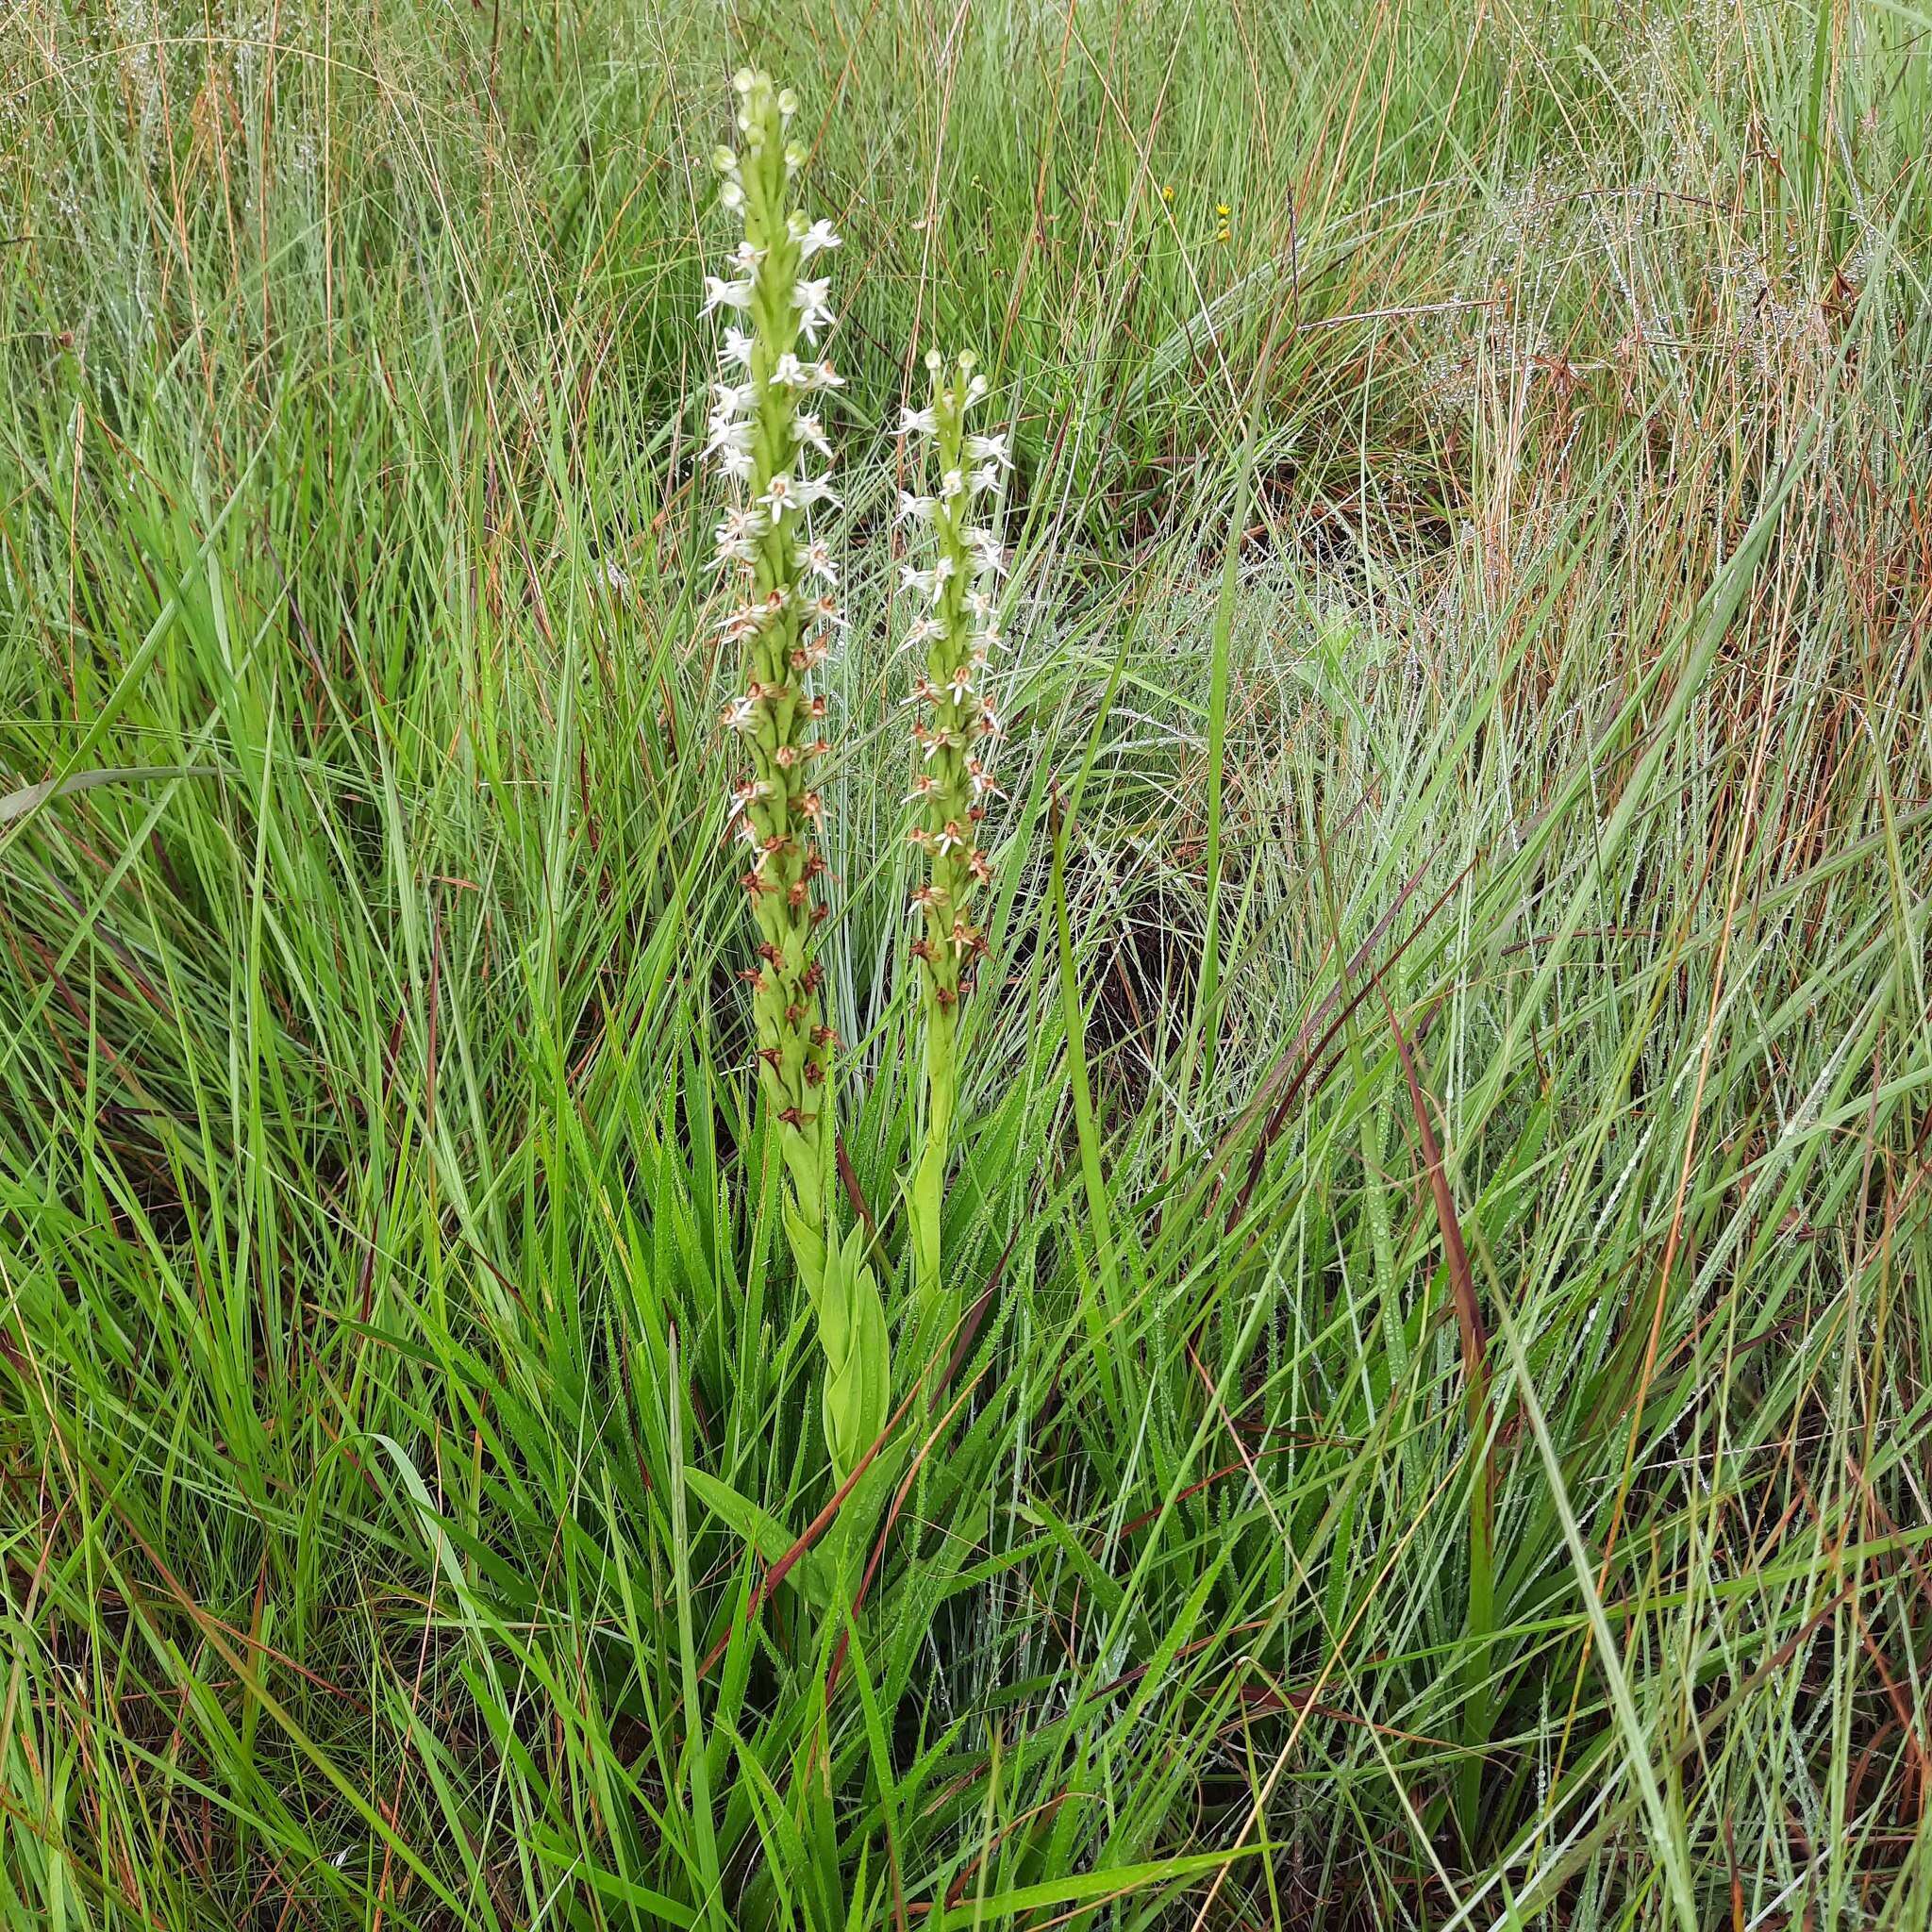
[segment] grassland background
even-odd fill
[[[11,1927],[1924,1925],[1927,1922],[1929,879],[1928,17],[1878,0],[1678,6],[838,0],[791,7],[18,0],[0,27],[0,1900]],[[829,676],[843,748],[831,795],[851,1167],[894,1248],[893,1177],[910,1128],[886,430],[925,344],[978,346],[1017,443],[1012,761],[949,1254],[988,1315],[949,1437],[908,1498],[828,1701],[833,1630],[788,1591],[747,1625],[758,1569],[715,1484],[796,1532],[824,1499],[809,1346],[746,1080],[741,914],[723,877],[705,484],[692,479],[698,276],[723,245],[703,167],[746,56],[801,89],[819,202],[838,222],[855,629]],[[1449,1242],[1466,1251],[1482,1336],[1454,1294]]]

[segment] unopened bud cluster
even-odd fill
[[[824,1101],[835,1039],[824,1023],[814,933],[827,911],[818,887],[826,866],[814,841],[822,809],[812,770],[827,752],[824,696],[812,692],[811,678],[846,620],[837,596],[839,572],[824,538],[813,535],[813,508],[839,504],[827,479],[832,448],[815,399],[843,385],[829,360],[814,351],[832,320],[826,278],[813,276],[811,265],[841,238],[794,205],[793,181],[805,157],[787,138],[796,98],[748,69],[736,76],[740,150],[716,150],[723,204],[741,214],[743,236],[723,275],[707,275],[703,313],[725,320],[706,453],[726,480],[731,499],[716,530],[716,557],[733,590],[720,632],[738,650],[741,681],[720,721],[743,745],[744,767],[728,798],[728,822],[742,857],[741,878],[759,935],[756,963],[742,973],[751,989],[761,1073],[776,1118],[795,1137],[808,1135]]]
[[[910,696],[916,756],[911,798],[916,820],[908,835],[923,862],[912,906],[923,929],[913,944],[928,1000],[949,1019],[988,946],[975,914],[975,899],[991,875],[979,836],[991,798],[998,795],[991,757],[1002,727],[990,685],[1001,641],[995,612],[997,580],[1007,568],[994,519],[1004,471],[1010,466],[1004,435],[970,433],[967,417],[988,388],[969,353],[949,365],[935,352],[926,358],[933,384],[928,404],[903,412],[901,432],[919,439],[925,471],[917,490],[901,493],[900,515],[926,534],[923,556],[902,570],[902,585],[915,602],[906,643],[913,658]]]

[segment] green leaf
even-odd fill
[[[721,1520],[769,1565],[775,1565],[792,1550],[798,1539],[778,1519],[717,1477],[688,1464],[685,1470],[686,1484],[710,1512]],[[786,1582],[796,1585],[808,1601],[823,1608],[831,1601],[826,1579],[808,1560],[795,1564],[787,1574]]]
[[[106,768],[72,774],[33,783],[0,796],[0,825],[27,814],[54,799],[77,794],[95,788],[117,783],[144,783],[162,779],[217,775],[217,767],[170,765]]]

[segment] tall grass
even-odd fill
[[[1890,1925],[1925,1921],[1928,1357],[1928,361],[1925,20],[1899,6],[1224,9],[1203,5],[574,8],[24,3],[1,25],[0,1400],[7,1666],[0,1699],[0,1900],[20,1927]],[[769,1573],[829,1498],[809,1314],[785,1255],[778,1154],[760,1130],[714,717],[735,667],[710,643],[708,499],[695,478],[701,208],[729,69],[748,55],[794,80],[815,115],[813,177],[839,227],[852,446],[876,437],[853,526],[885,541],[891,423],[924,380],[908,346],[976,341],[1012,420],[1008,754],[942,1246],[974,1324],[845,1623]],[[849,1082],[846,1202],[912,1296],[897,1200],[917,1131],[899,686],[883,579],[857,588],[850,645],[824,672],[840,725],[825,953]]]

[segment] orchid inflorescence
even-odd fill
[[[957,1092],[956,1045],[959,1002],[972,990],[989,943],[974,903],[992,876],[979,835],[991,799],[999,795],[991,759],[1002,726],[991,688],[1001,641],[996,610],[997,582],[1007,568],[996,523],[996,505],[1009,458],[1005,435],[971,433],[967,419],[989,387],[969,352],[949,365],[936,350],[925,358],[932,380],[929,402],[902,413],[901,433],[924,445],[915,490],[901,492],[900,516],[927,534],[924,558],[905,565],[900,577],[915,607],[905,644],[914,658],[908,705],[914,710],[911,842],[921,860],[910,908],[921,929],[910,948],[919,964],[925,1034],[926,1136],[908,1198],[917,1275],[924,1303],[940,1299],[939,1221]]]
[[[924,877],[912,899],[924,930],[912,946],[927,992],[941,1009],[952,1009],[974,984],[974,966],[986,950],[985,935],[973,922],[973,899],[991,873],[977,837],[991,797],[997,794],[990,758],[1003,726],[991,691],[994,656],[1002,645],[995,612],[997,579],[1007,567],[996,529],[974,520],[976,500],[995,494],[1008,458],[1005,436],[966,434],[966,412],[987,391],[969,352],[949,372],[936,351],[926,360],[935,381],[930,405],[902,412],[901,430],[929,442],[937,477],[937,494],[901,493],[900,516],[930,531],[930,561],[903,566],[900,585],[914,597],[915,612],[903,647],[915,654],[908,705],[917,713],[911,727],[917,764],[908,801],[918,808],[908,838],[924,858]]]
[[[833,324],[828,278],[812,271],[841,242],[829,224],[796,208],[792,190],[805,152],[786,137],[797,99],[750,69],[735,75],[741,151],[719,147],[714,156],[724,206],[742,215],[742,237],[723,275],[706,275],[703,313],[724,317],[705,457],[714,460],[731,494],[714,539],[732,598],[718,629],[738,654],[742,682],[720,719],[743,748],[743,771],[731,784],[725,818],[741,855],[740,879],[758,932],[757,961],[741,972],[751,991],[759,1074],[789,1178],[785,1223],[826,1362],[822,1415],[835,1476],[851,1478],[884,1429],[890,1392],[889,1344],[882,1299],[866,1257],[862,1225],[841,1237],[833,1196],[836,1141],[834,1033],[824,1021],[815,935],[827,911],[819,885],[827,866],[814,841],[824,810],[812,770],[828,751],[825,699],[810,683],[846,620],[837,597],[839,570],[812,511],[840,503],[828,479],[832,443],[814,399],[843,386],[819,338]]]
[[[817,887],[826,866],[813,841],[823,808],[811,770],[828,750],[825,699],[809,686],[846,619],[837,597],[839,572],[824,538],[812,534],[812,509],[839,504],[829,481],[831,441],[809,399],[842,384],[828,358],[800,356],[832,322],[828,278],[812,275],[815,259],[841,244],[830,225],[791,207],[791,183],[804,156],[785,136],[797,101],[758,74],[737,76],[742,155],[721,147],[714,157],[725,206],[742,213],[744,234],[723,276],[707,275],[704,311],[738,318],[725,324],[704,456],[714,460],[734,495],[715,531],[715,558],[732,584],[733,600],[718,624],[723,641],[738,647],[745,679],[720,721],[741,741],[749,772],[731,786],[726,820],[742,856],[740,878],[759,934],[757,966],[747,967],[763,1082],[783,1130],[790,1162],[817,1185],[815,1137],[836,1041],[822,1019],[821,968],[813,956],[813,934],[827,911]]]

